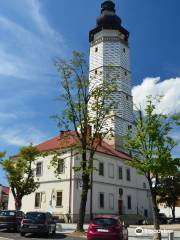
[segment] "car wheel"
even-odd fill
[[[47,236],[50,237],[52,234],[50,227],[49,227],[47,232]]]
[[[53,237],[56,233],[56,227],[52,232]]]

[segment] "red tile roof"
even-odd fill
[[[36,146],[39,151],[42,152],[51,151],[61,149],[69,148],[74,146],[78,144],[78,140],[74,131],[70,131],[62,133],[60,135],[55,137]],[[103,141],[97,148],[97,152],[113,156],[120,158],[124,160],[131,160],[131,157],[127,154],[123,152],[115,150],[112,146],[107,143]]]

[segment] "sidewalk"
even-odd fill
[[[57,223],[57,232],[62,233],[71,233],[75,231],[76,229],[77,224],[71,224],[61,223]],[[88,225],[86,224],[84,224],[84,230],[87,231],[88,227]]]
[[[165,230],[180,231],[180,224],[167,224],[163,225],[160,225],[160,228]],[[144,229],[153,229],[154,228],[153,225],[130,225],[129,228],[136,228],[140,226],[141,227]]]

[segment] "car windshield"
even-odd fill
[[[113,225],[117,224],[117,220],[116,219],[108,218],[97,218],[93,220],[93,223],[97,225],[102,225],[106,226]]]
[[[38,221],[38,222],[45,221],[45,214],[44,213],[30,212],[26,214],[25,217],[26,219]]]
[[[0,214],[0,216],[15,216],[15,212],[13,211],[1,211]]]

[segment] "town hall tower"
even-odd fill
[[[123,150],[123,136],[127,134],[127,131],[133,127],[133,101],[131,93],[131,80],[130,57],[130,52],[128,38],[129,40],[129,33],[121,24],[121,19],[116,14],[115,8],[115,4],[111,1],[105,1],[101,6],[101,15],[97,18],[96,25],[94,29],[90,31],[89,35],[90,47],[90,76],[95,75],[99,76],[99,72],[103,73],[100,81],[103,81],[103,76],[109,68],[109,66],[113,66],[113,74],[115,74],[117,83],[117,90],[113,97],[117,102],[117,107],[113,114],[114,116],[111,122],[111,127],[114,133],[114,137],[111,139],[111,143],[116,149]],[[93,77],[90,82],[90,87],[95,85],[96,77]]]

